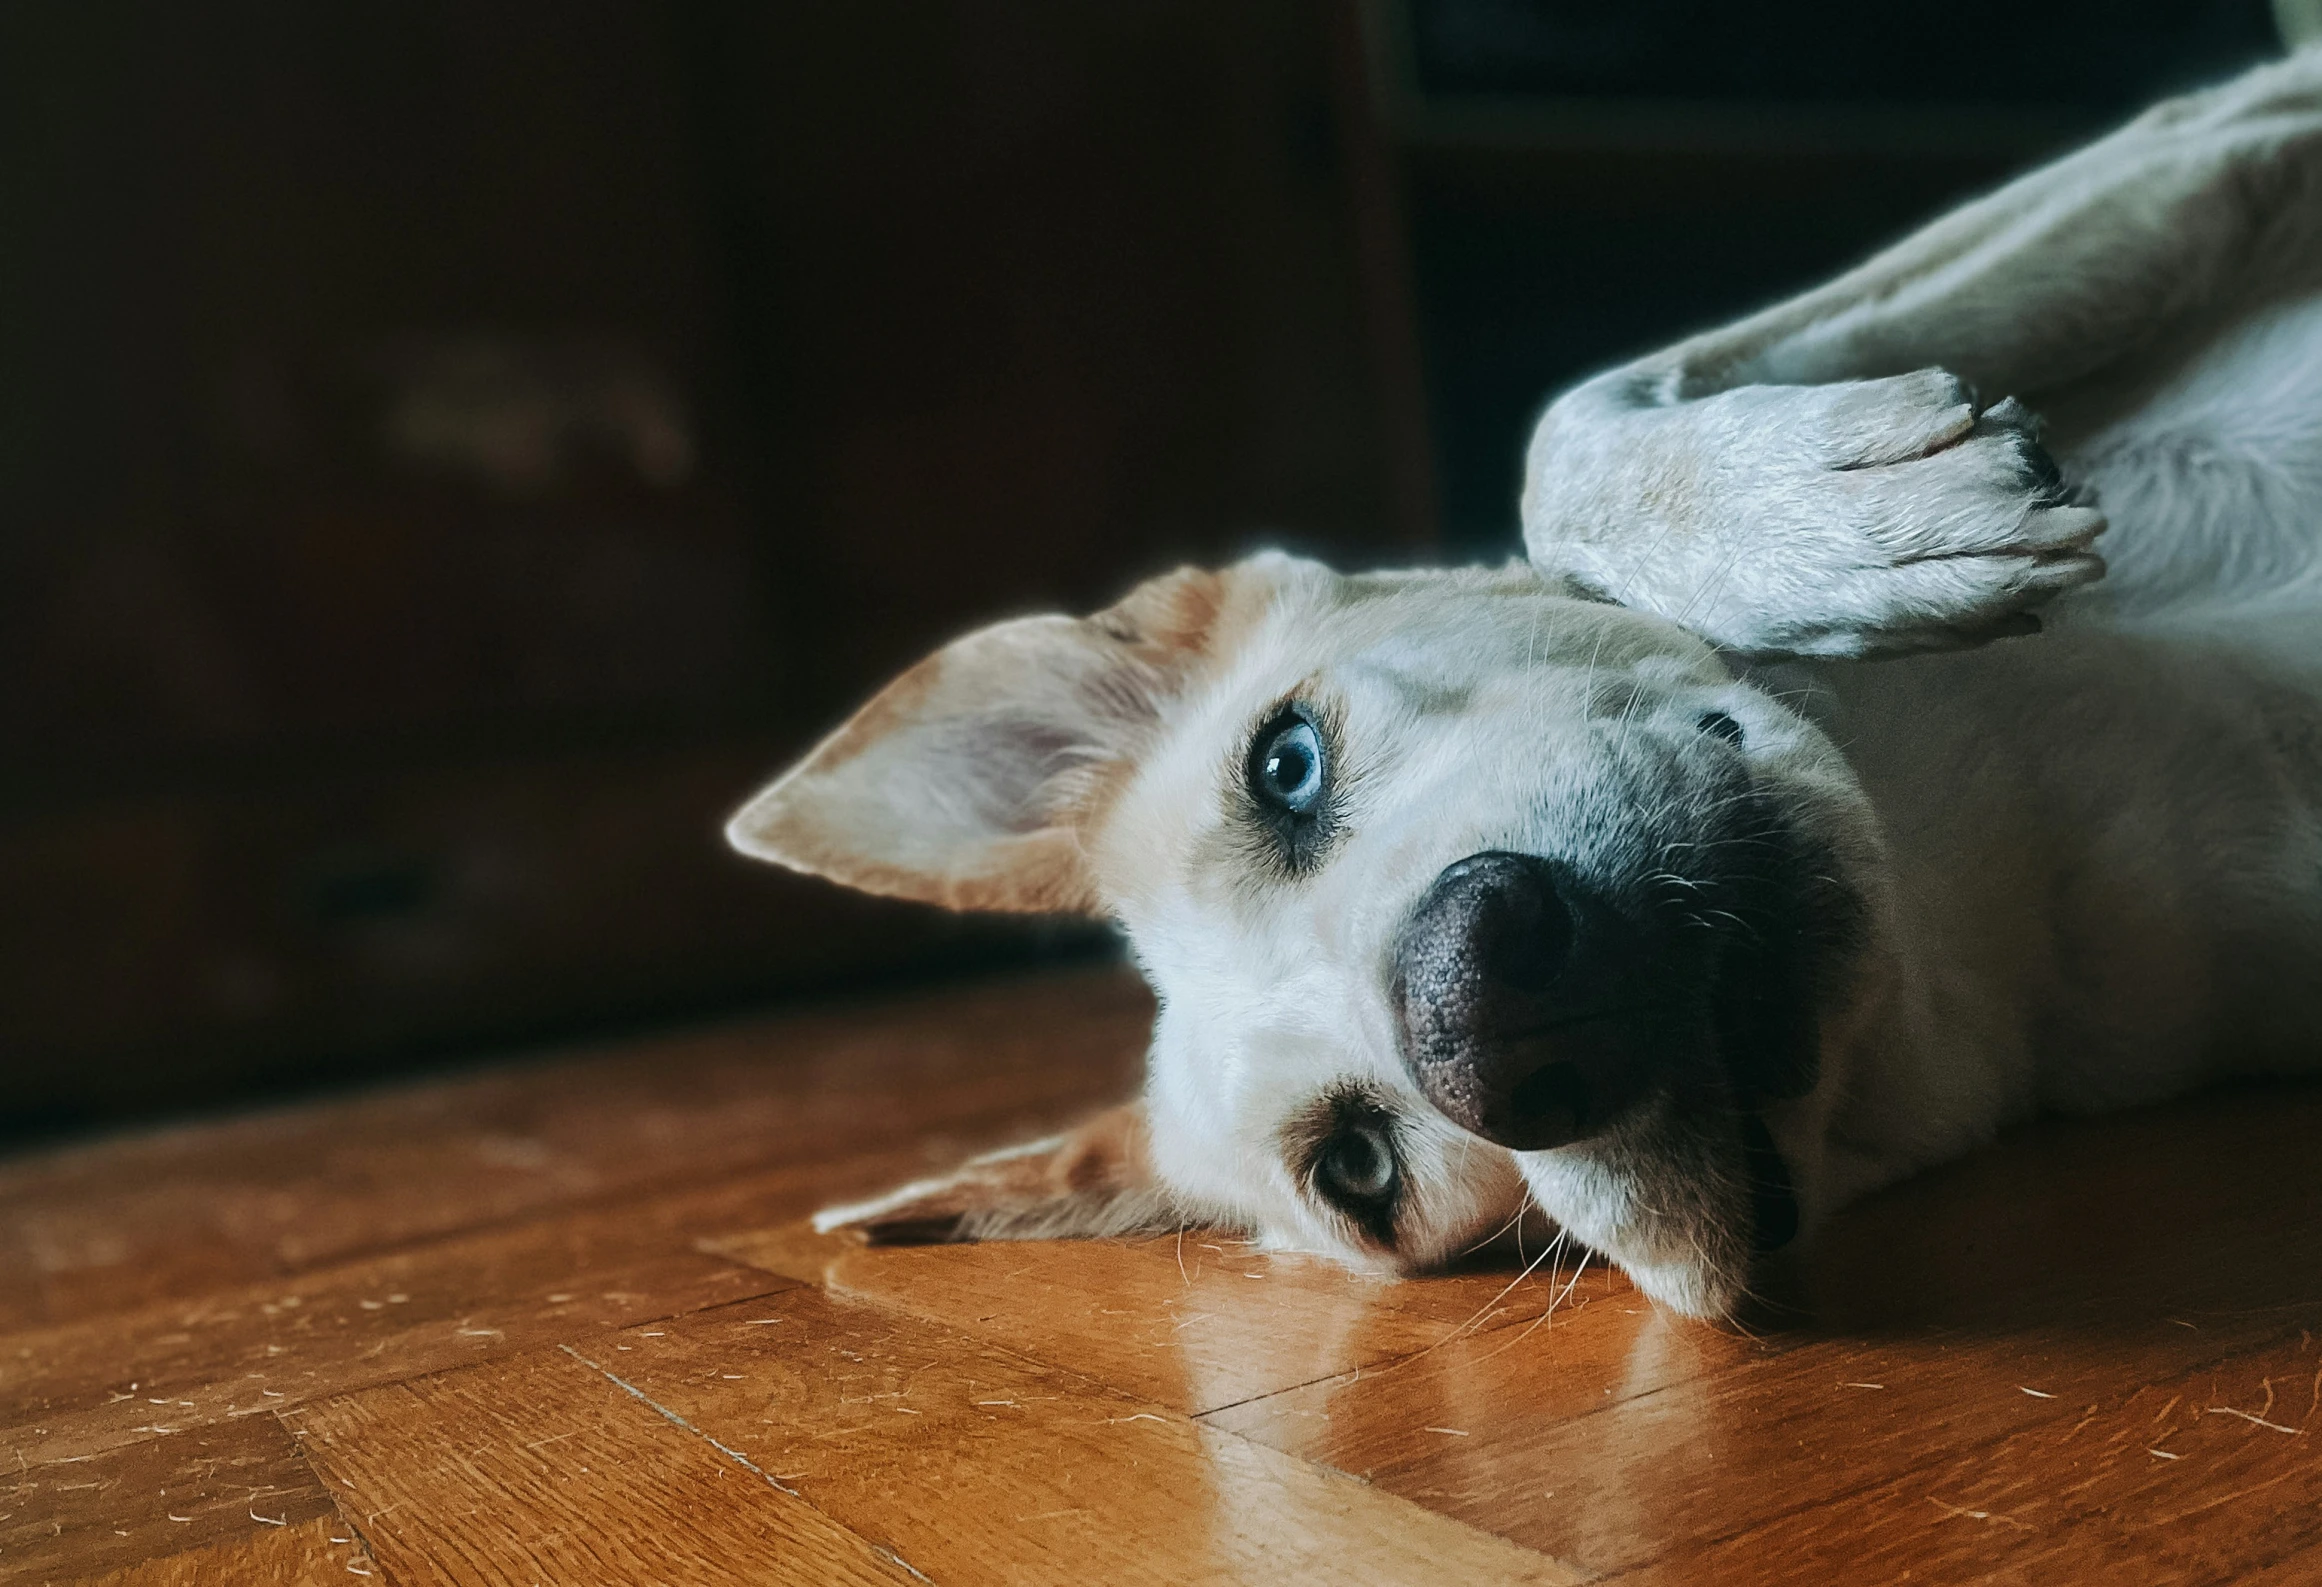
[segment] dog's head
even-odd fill
[[[1865,802],[1827,738],[1677,625],[1572,597],[1523,567],[1352,576],[1268,555],[1216,572],[1181,570],[1091,618],[1033,617],[973,633],[911,670],[733,819],[728,835],[742,851],[873,891],[960,907],[1109,913],[1122,924],[1160,1004],[1143,1104],[1071,1140],[999,1157],[839,1216],[877,1231],[1114,1232],[1187,1218],[1243,1226],[1271,1242],[1395,1271],[1442,1264],[1536,1205],[1559,1226],[1624,1265],[1647,1292],[1686,1313],[1723,1313],[1743,1293],[1753,1252],[1782,1243],[1813,1210],[1833,1062],[1875,922],[1880,862]]]

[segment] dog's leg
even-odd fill
[[[1596,593],[1679,620],[1729,648],[1760,653],[1859,655],[1954,647],[2038,626],[2030,608],[2103,572],[2090,547],[2104,520],[2068,488],[2039,446],[2030,410],[2011,398],[1978,411],[1975,394],[2038,396],[2092,377],[2226,297],[2313,267],[2322,250],[2322,47],[2200,95],[2163,104],[2108,138],[1957,211],[1823,288],[1584,383],[1550,406],[1531,441],[1522,506],[1533,562]]]

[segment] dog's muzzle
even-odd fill
[[[1458,860],[1442,872],[1407,921],[1394,946],[1390,989],[1406,1065],[1422,1092],[1453,1124],[1515,1150],[1543,1150],[1593,1138],[1682,1063],[1687,1027],[1699,1028],[1700,987],[1711,969],[1646,925],[1630,921],[1556,861],[1528,855],[1490,851]]]

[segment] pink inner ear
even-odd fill
[[[1054,616],[1019,619],[972,633],[905,673],[729,823],[728,839],[744,853],[865,890],[958,908],[1089,913],[1102,907],[1082,839],[1153,735],[1162,702],[1179,692],[1266,609],[1275,581],[1272,563],[1251,563],[1222,574],[1187,569],[1149,582],[1117,606],[1086,621]]]
[[[944,758],[959,773],[950,788],[930,787],[929,798],[955,797],[973,804],[975,821],[993,830],[1021,836],[1064,823],[1079,781],[1073,774],[1105,758],[1105,752],[1086,738],[1056,724],[1025,717],[1000,716],[970,724]]]
[[[1128,720],[1107,713],[1142,692],[1138,662],[1119,642],[1076,619],[1034,618],[1003,624],[965,638],[904,675],[732,820],[728,838],[745,853],[868,891],[955,907],[1081,913],[1098,907],[1074,826],[1077,804],[1093,786],[1092,769],[1133,751],[1151,717],[1150,705]]]

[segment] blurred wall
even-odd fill
[[[22,1128],[332,1076],[433,1047],[544,1034],[899,971],[1017,956],[1069,938],[856,900],[731,859],[715,839],[724,812],[886,676],[968,623],[1041,605],[1100,605],[1142,573],[1280,538],[1353,561],[1409,557],[1427,534],[1418,411],[1376,150],[1366,148],[1351,13],[1324,4],[903,0],[826,7],[594,0],[94,3],[6,11],[6,258],[0,334],[0,1116]]]

